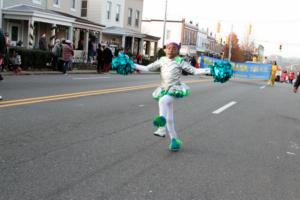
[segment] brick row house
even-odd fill
[[[16,45],[21,40],[24,47],[31,48],[37,48],[39,39],[45,32],[50,49],[56,38],[72,40],[76,50],[77,54],[85,60],[88,48],[88,43],[91,38],[95,38],[97,43],[108,44],[112,49],[122,47],[130,51],[134,54],[140,53],[144,53],[147,46],[147,42],[157,43],[159,37],[152,36],[141,33],[141,19],[143,7],[143,0],[1,0],[1,22],[3,30],[9,34],[12,45]],[[157,48],[157,45],[152,46]]]
[[[198,24],[194,24],[190,21],[187,21],[184,19],[180,20],[166,20],[165,39],[165,44],[171,42],[176,42],[181,44],[180,54],[184,56],[194,56],[198,57],[203,54],[212,56],[216,57],[220,57],[222,50],[222,44],[206,30],[206,31],[199,29]],[[158,19],[144,19],[142,25],[142,30],[145,34],[149,34],[157,36],[163,35],[164,25],[164,20]],[[163,39],[161,38],[158,43],[158,47],[161,48],[163,47],[162,41]]]

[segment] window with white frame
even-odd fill
[[[60,0],[53,0],[53,6],[55,7],[59,7],[60,5]]]
[[[119,3],[116,8],[116,18],[115,19],[117,23],[120,19],[121,6]]]
[[[106,9],[107,13],[107,19],[109,20],[111,17],[111,12],[112,2],[111,1],[107,1],[107,5]]]
[[[32,2],[35,4],[40,4],[41,6],[41,0],[33,0]]]
[[[88,1],[86,0],[82,0],[81,7],[81,17],[87,17],[87,7]]]
[[[128,25],[132,25],[132,16],[133,10],[134,9],[130,8],[128,10]]]
[[[139,10],[136,10],[135,21],[135,26],[138,27],[139,27],[139,24],[140,12]]]
[[[76,0],[71,0],[71,9],[75,10],[76,8]]]

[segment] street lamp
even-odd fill
[[[0,0],[0,27],[2,27],[2,12],[3,4],[3,0]]]
[[[165,3],[165,12],[164,19],[163,34],[162,47],[164,47],[165,43],[165,34],[166,26],[167,10],[168,0],[166,0]]]
[[[233,25],[231,25],[231,31],[229,41],[229,48],[228,59],[229,63],[231,61],[231,57],[232,43],[232,39],[233,29]]]

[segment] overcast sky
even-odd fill
[[[217,23],[221,21],[221,34],[223,38],[230,33],[230,28],[233,24],[233,31],[237,34],[239,39],[243,41],[247,28],[251,22],[252,25],[252,36],[256,42],[265,46],[265,55],[275,54],[279,54],[283,56],[294,57],[300,57],[300,1],[296,0],[253,0],[249,1],[241,0],[208,0],[204,1],[200,0],[168,0],[168,7],[167,18],[179,20],[185,18],[199,24],[199,28],[209,28],[211,32],[216,32]],[[165,0],[144,0],[143,19],[163,19],[164,15]],[[280,43],[282,46],[282,50],[280,53],[279,48]]]

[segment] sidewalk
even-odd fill
[[[62,72],[58,71],[54,71],[43,69],[45,70],[39,70],[41,71],[36,70],[32,71],[22,71],[20,75],[53,75],[62,74]],[[68,71],[68,74],[98,74],[96,70],[71,70],[73,71]],[[7,71],[9,72],[0,72],[2,76],[7,76],[16,75],[11,71]]]
[[[21,74],[17,75],[13,72],[12,71],[4,72],[0,72],[1,75],[4,76],[11,76],[28,75],[54,75],[63,74],[61,73],[63,72],[50,70],[44,69],[40,70],[32,70],[34,71],[27,70],[22,71]],[[87,70],[83,69],[83,70],[74,69],[71,71],[66,72],[69,74],[98,74],[96,70]],[[140,74],[151,74],[158,73],[160,72],[143,72]],[[111,74],[116,74],[116,71],[112,70],[108,73]]]

